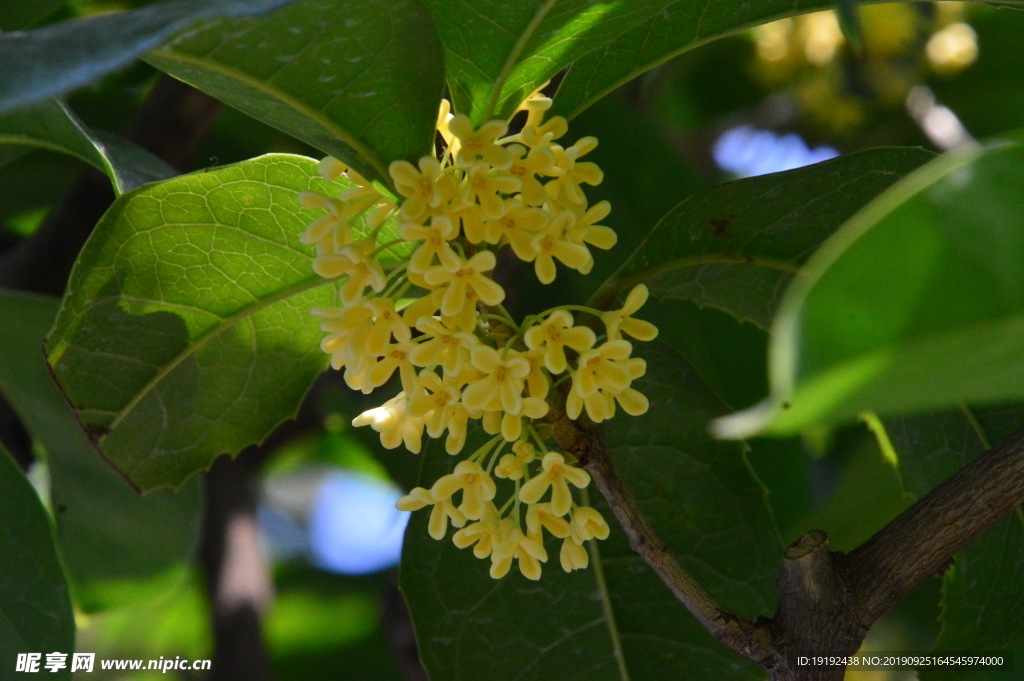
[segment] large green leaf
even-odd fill
[[[727,35],[734,34],[755,26],[798,14],[833,9],[835,0],[761,0],[757,2],[742,0],[676,0],[648,20],[600,46],[574,63],[559,88],[552,113],[573,118],[596,101],[641,74],[686,51]],[[1020,0],[987,0],[987,4],[1023,8]]]
[[[0,116],[0,146],[35,147],[72,155],[106,173],[110,178],[117,194],[122,194],[146,183],[171,177],[177,173],[159,159],[128,141],[113,134],[90,131],[64,103],[54,98]]]
[[[329,186],[318,177],[315,160],[293,155],[274,154],[145,186],[119,198],[99,223],[80,255],[46,350],[56,377],[91,440],[132,483],[144,491],[163,486],[178,486],[193,472],[208,467],[216,456],[261,441],[278,423],[293,416],[310,385],[328,362],[319,346],[318,322],[309,309],[335,302],[334,287],[311,271],[313,249],[298,242],[306,226],[322,213],[299,206],[297,192],[309,189],[334,194],[345,186]],[[384,230],[383,242],[396,236],[393,225]]]
[[[4,321],[0,328],[0,392],[13,405],[30,432],[45,448],[51,483],[51,505],[55,512],[57,541],[81,603],[88,607],[92,583],[147,578],[190,560],[198,538],[201,492],[198,479],[194,479],[176,494],[164,489],[141,498],[124,479],[95,453],[49,375],[40,347],[58,312],[59,302],[51,298],[0,289],[0,306]]]
[[[22,0],[0,0],[0,30],[9,31],[23,30],[31,27],[55,12],[59,8],[66,4],[66,0],[34,0],[26,2]]]
[[[58,652],[71,653],[74,648],[75,625],[66,583],[54,546],[52,532],[48,516],[32,486],[1,444],[0,446],[0,555],[4,556],[0,568],[0,666],[5,678],[13,678],[18,654]],[[52,678],[71,679],[69,665]],[[40,672],[45,661],[44,656],[39,665]]]
[[[235,16],[265,12],[290,0],[176,0],[157,4],[127,12],[107,14],[53,24],[34,30],[0,34],[0,112],[24,106],[60,95],[91,82],[104,74],[122,67],[157,46],[174,33],[200,19],[223,15]]]
[[[670,211],[655,226],[633,254],[592,298],[590,304],[601,309],[614,303],[619,294],[644,281],[654,297],[666,300],[691,300],[700,305],[718,308],[767,330],[786,285],[814,250],[852,215],[889,186],[934,156],[920,148],[883,148],[861,152],[798,169],[725,183],[689,198]]]
[[[1020,578],[1024,567],[1024,516],[1019,508],[1016,513],[999,523],[957,556],[953,568],[945,574],[941,617],[942,629],[935,646],[937,650],[987,652],[1024,650],[1024,581]],[[980,410],[961,409],[948,413],[892,419],[885,423],[887,432],[898,455],[901,475],[909,492],[922,496],[990,447],[1024,425],[1024,407],[1013,406]],[[952,681],[973,677],[964,669],[929,667],[918,670],[923,681]]]
[[[597,3],[590,0],[523,0],[516,2],[485,0],[468,3],[457,0],[429,0],[445,50],[445,61],[450,91],[456,111],[468,114],[477,125],[489,118],[507,119],[532,92],[571,63],[627,30],[646,21],[672,4],[671,0],[615,0]]]
[[[475,559],[469,550],[457,550],[449,539],[438,542],[427,536],[427,512],[414,513],[406,533],[400,578],[418,634],[421,657],[432,678],[454,681],[485,678],[494,681],[551,679],[605,681],[628,679],[763,679],[763,671],[715,641],[671,594],[629,545],[599,493],[590,490],[590,500],[612,525],[612,536],[591,549],[594,562],[586,571],[564,574],[558,564],[559,542],[548,542],[549,561],[539,582],[529,582],[516,571],[498,582],[488,578],[488,562]],[[662,540],[678,555],[683,565],[724,605],[748,617],[772,613],[780,545],[762,487],[749,469],[741,446],[710,439],[706,422],[726,409],[677,353],[658,342],[637,348],[648,361],[647,373],[636,386],[650,398],[650,412],[635,418],[620,414],[608,424],[607,438],[614,461]],[[427,486],[453,466],[455,460],[432,443],[425,451],[420,484]]]
[[[885,415],[951,407],[963,403],[990,403],[1024,397],[1024,198],[1017,187],[1024,156],[1020,133],[937,159],[895,185],[852,218],[808,263],[807,276],[797,279],[785,294],[774,323],[770,353],[771,398],[757,408],[718,422],[719,432],[735,437],[757,431],[791,433],[812,424],[841,422],[867,410]]]
[[[151,64],[252,116],[353,165],[368,177],[390,183],[387,167],[392,160],[405,159],[415,162],[419,157],[432,152],[438,108],[444,84],[443,57],[431,16],[418,0],[397,3],[368,0],[301,0],[267,17],[217,21],[186,32],[147,57]]]

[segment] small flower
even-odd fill
[[[454,454],[461,450],[465,437],[465,423],[469,416],[460,401],[461,397],[459,390],[445,383],[433,371],[425,370],[419,373],[419,383],[421,390],[409,401],[408,412],[412,415],[427,418],[427,434],[433,438],[439,438],[446,429],[452,428],[454,437],[449,437],[449,454]],[[460,429],[462,437],[458,437]]]
[[[438,207],[445,199],[441,181],[441,164],[434,158],[425,155],[418,161],[419,169],[407,161],[401,160],[392,162],[389,167],[389,172],[395,182],[395,187],[399,194],[407,198],[402,203],[401,212],[408,220],[417,220],[425,215],[428,209]]]
[[[619,310],[606,312],[601,315],[601,319],[605,323],[609,340],[620,340],[623,333],[642,341],[652,341],[657,335],[659,329],[649,322],[632,318],[631,315],[638,311],[646,302],[649,295],[647,287],[643,284],[638,284],[629,293],[623,307]]]
[[[632,379],[629,369],[621,362],[629,358],[632,348],[630,342],[620,340],[616,341],[607,341],[598,348],[586,351],[580,355],[577,370],[573,377],[573,390],[581,397],[586,397],[601,389],[614,391],[623,390],[629,386]]]
[[[402,317],[395,309],[395,301],[387,298],[377,298],[367,301],[366,305],[372,313],[375,319],[366,340],[365,351],[374,356],[381,356],[386,352],[392,337],[399,343],[405,343],[411,340],[411,331]]]
[[[581,244],[586,243],[607,251],[617,243],[617,235],[610,227],[595,224],[606,217],[610,213],[611,207],[609,201],[601,201],[581,214],[577,214],[572,222],[566,229],[566,235],[572,242]]]
[[[545,230],[532,238],[531,244],[536,254],[534,258],[536,276],[542,283],[547,284],[553,282],[556,276],[556,267],[554,262],[556,258],[570,268],[579,270],[586,267],[587,263],[591,262],[591,257],[587,247],[566,239],[564,231],[574,218],[571,212],[563,211],[553,220],[549,224]]]
[[[525,261],[531,261],[537,253],[532,243],[535,234],[544,230],[549,220],[548,214],[540,209],[525,206],[514,198],[505,201],[501,217],[485,222],[483,228],[483,239],[492,244],[499,244],[504,238],[510,244],[517,257]]]
[[[455,158],[458,165],[464,168],[468,168],[479,161],[484,161],[493,168],[502,169],[509,167],[511,163],[511,155],[505,148],[497,145],[495,141],[506,133],[508,125],[501,121],[493,120],[483,124],[478,131],[473,129],[469,119],[465,114],[457,114],[448,121],[448,128],[458,140],[459,148]]]
[[[349,168],[346,164],[339,160],[328,155],[318,163],[317,170],[323,178],[325,182],[332,182],[342,175]]]
[[[463,204],[468,206],[478,202],[485,216],[492,219],[500,217],[502,213],[503,202],[499,194],[511,194],[520,190],[521,183],[519,179],[502,171],[492,170],[487,164],[479,163],[472,166],[469,170],[460,197]]]
[[[595,538],[601,540],[606,539],[610,533],[610,528],[599,512],[595,508],[585,506],[576,508],[573,513],[571,524],[576,537],[581,541],[585,541]]]
[[[492,500],[496,493],[495,484],[491,478],[478,463],[467,461],[461,461],[456,466],[453,472],[438,479],[431,488],[431,494],[435,500],[440,501],[449,498],[458,491],[462,490],[462,502],[458,508],[468,519],[475,520],[481,519],[486,509],[485,502]]]
[[[483,373],[483,377],[469,385],[463,392],[463,402],[469,410],[493,410],[502,409],[509,414],[519,414],[523,404],[522,395],[525,379],[529,372],[529,362],[512,350],[503,358],[497,350],[483,344],[473,348],[471,355],[471,362],[474,367]]]
[[[530,372],[526,379],[527,388],[530,397],[542,399],[546,398],[550,387],[549,381],[542,368],[544,363],[542,350],[529,350],[520,354],[530,362]]]
[[[450,218],[443,216],[433,216],[429,227],[407,222],[402,224],[399,230],[400,236],[408,241],[424,241],[414,252],[409,261],[409,270],[415,272],[426,272],[431,266],[436,255],[441,267],[450,268],[457,266],[459,261],[457,255],[448,242],[457,236],[457,232]]]
[[[524,203],[531,206],[540,206],[546,201],[546,194],[544,187],[537,178],[537,175],[544,175],[554,164],[554,154],[549,148],[541,147],[529,149],[522,145],[515,144],[508,147],[512,157],[512,163],[507,172],[510,176],[518,179],[521,184],[519,199]]]
[[[585,488],[590,483],[590,475],[582,469],[566,464],[563,455],[555,452],[548,452],[542,460],[542,472],[533,478],[520,488],[519,498],[523,503],[532,504],[537,503],[550,486],[552,490],[551,505],[554,514],[561,516],[569,512],[572,504],[572,499],[568,482],[579,488]]]
[[[453,543],[460,549],[468,547],[475,544],[473,552],[477,558],[484,559],[491,555],[493,548],[501,541],[498,512],[493,502],[486,502],[484,512],[481,519],[457,531],[453,536]]]
[[[347,363],[356,363],[365,358],[368,340],[374,328],[373,320],[374,312],[370,305],[361,302],[344,308],[314,308],[311,313],[326,320],[320,324],[320,330],[328,334],[321,342],[321,349],[331,355],[331,366],[335,369],[339,369]]]
[[[541,569],[540,562],[547,562],[547,554],[542,543],[523,534],[520,527],[514,525],[513,521],[504,518],[501,522],[500,528],[503,540],[493,551],[491,556],[492,562],[490,573],[493,578],[497,579],[503,577],[509,570],[513,559],[518,560],[521,573],[527,578],[536,581],[541,577]]]
[[[586,549],[580,544],[576,542],[574,537],[571,536],[564,539],[560,551],[560,563],[564,571],[568,573],[578,569],[585,569],[589,563],[589,555]]]
[[[327,215],[322,216],[313,222],[300,237],[300,242],[309,245],[323,244],[329,252],[346,245],[351,242],[351,226],[348,221],[351,214],[349,205],[340,199],[324,195],[317,192],[305,191],[298,194],[299,203],[303,206],[327,211]]]
[[[410,360],[415,366],[428,367],[440,363],[447,375],[455,375],[460,372],[464,363],[468,360],[470,351],[479,342],[476,336],[446,326],[440,321],[430,316],[422,316],[416,323],[416,328],[430,338],[416,345],[410,354]]]
[[[467,289],[471,289],[485,304],[494,305],[501,303],[505,296],[504,290],[496,283],[482,274],[495,268],[496,260],[494,254],[488,250],[476,254],[467,261],[458,260],[458,264],[450,268],[438,267],[430,269],[424,274],[424,278],[431,287],[447,286],[442,298],[440,308],[443,315],[453,316],[459,313],[465,306]]]
[[[367,287],[378,293],[384,290],[386,278],[378,261],[371,255],[376,245],[373,239],[364,239],[345,246],[338,253],[321,255],[314,259],[313,268],[316,273],[325,278],[334,278],[346,275],[350,278],[341,288],[341,300],[347,306],[357,301]]]
[[[552,141],[559,139],[565,135],[568,130],[567,120],[561,116],[556,116],[541,125],[526,125],[515,138],[530,148],[550,149]]]
[[[584,137],[574,145],[561,151],[556,148],[556,163],[546,174],[556,177],[546,184],[545,188],[549,198],[558,200],[561,195],[573,204],[584,204],[587,200],[579,185],[583,183],[594,185],[600,184],[603,179],[603,173],[596,164],[589,162],[579,162],[578,159],[596,148],[598,142],[595,137]]]
[[[555,513],[551,503],[529,504],[526,516],[527,534],[539,538],[542,527],[556,538],[568,538],[571,532],[570,524],[560,515]]]
[[[530,349],[543,349],[544,364],[549,371],[556,374],[565,372],[567,365],[564,349],[567,346],[578,352],[589,350],[596,341],[596,336],[591,329],[584,327],[573,327],[573,319],[570,313],[564,310],[557,310],[541,323],[530,328],[526,333],[524,339]]]
[[[405,408],[407,400],[404,392],[379,407],[365,411],[353,420],[352,425],[358,427],[369,425],[380,434],[381,444],[388,449],[394,449],[404,442],[405,446],[410,452],[419,453],[421,446],[422,431],[425,424],[425,418],[412,416],[407,413]]]
[[[433,506],[428,525],[428,534],[437,541],[443,539],[446,533],[449,518],[454,527],[459,528],[464,526],[467,519],[454,505],[450,498],[439,501],[434,499],[429,490],[419,487],[412,490],[410,494],[400,498],[396,504],[396,508],[401,511],[414,511],[419,510],[429,505]]]
[[[513,453],[503,455],[495,469],[495,475],[500,478],[505,478],[511,480],[518,480],[524,477],[528,464],[537,459],[537,452],[533,445],[523,439],[514,443],[512,447]]]
[[[549,406],[545,400],[532,397],[523,397],[522,406],[518,413],[504,412],[502,417],[500,431],[504,439],[511,442],[518,440],[522,434],[522,418],[537,419],[542,418],[549,412]]]
[[[419,386],[415,368],[409,360],[409,355],[413,347],[410,342],[391,343],[387,346],[381,358],[369,371],[368,379],[373,387],[378,387],[382,385],[391,377],[395,370],[399,369],[403,390],[408,395],[413,395],[418,392]]]

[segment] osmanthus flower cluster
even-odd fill
[[[536,94],[523,103],[527,118],[521,131],[509,136],[507,123],[493,119],[475,129],[465,115],[451,115],[448,101],[443,102],[436,126],[444,143],[440,156],[391,163],[389,171],[402,200],[396,204],[356,172],[333,158],[323,159],[319,169],[328,182],[344,174],[353,187],[333,196],[304,191],[299,202],[326,212],[305,231],[302,241],[315,246],[314,272],[339,283],[340,306],[313,310],[326,334],[320,345],[351,388],[368,393],[398,374],[403,390],[387,402],[358,416],[352,423],[374,427],[385,447],[420,452],[423,434],[444,439],[448,454],[461,455],[471,420],[479,420],[490,439],[428,488],[417,488],[398,502],[399,509],[413,511],[430,507],[429,535],[443,540],[451,523],[454,543],[491,562],[490,575],[500,579],[516,560],[523,575],[537,580],[548,557],[543,533],[562,539],[559,562],[567,572],[588,566],[587,540],[607,538],[610,528],[595,509],[576,503],[573,490],[585,490],[591,479],[572,457],[551,444],[551,408],[577,419],[584,411],[595,423],[611,418],[618,408],[634,416],[647,411],[648,400],[630,385],[646,371],[643,359],[631,358],[632,340],[652,340],[658,332],[652,324],[632,317],[648,298],[645,286],[635,287],[620,310],[605,312],[579,306],[562,306],[515,321],[502,306],[506,291],[492,279],[499,249],[507,246],[518,259],[532,263],[539,281],[550,284],[556,277],[556,261],[585,274],[594,266],[590,247],[608,249],[616,243],[616,233],[600,223],[611,211],[607,200],[590,207],[581,186],[601,183],[604,173],[584,157],[598,145],[592,136],[563,147],[568,125],[563,117],[544,118],[552,100]],[[403,243],[415,246],[406,260],[382,264],[380,255]],[[601,339],[590,327],[578,325],[573,312],[593,315],[606,332]],[[378,243],[384,225],[397,225],[400,239]]]

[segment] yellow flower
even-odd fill
[[[441,134],[446,144],[451,147],[452,141],[454,137],[448,126],[450,121],[454,117],[451,113],[451,105],[448,99],[442,99],[441,102],[437,119],[436,128]],[[457,150],[452,150],[453,155],[457,153]]]
[[[556,276],[556,267],[554,262],[556,258],[570,268],[579,270],[586,267],[588,263],[592,262],[590,254],[586,247],[567,239],[564,232],[569,223],[574,219],[572,213],[568,211],[563,211],[553,220],[549,224],[545,230],[532,238],[531,245],[535,251],[534,262],[536,275],[542,283],[547,284],[553,282]]]
[[[433,216],[429,227],[407,222],[402,224],[399,231],[402,238],[408,241],[424,241],[414,252],[409,259],[409,271],[421,273],[425,272],[432,266],[435,255],[441,267],[450,268],[457,266],[458,262],[458,256],[448,243],[449,239],[453,239],[458,235],[450,218],[442,216]]]
[[[389,167],[389,172],[395,183],[395,187],[399,194],[406,197],[402,204],[401,212],[407,219],[415,221],[424,216],[429,208],[437,208],[445,199],[441,177],[441,165],[434,157],[424,156],[418,161],[419,169],[407,161],[401,160],[392,162]]]
[[[374,388],[382,385],[391,377],[395,370],[399,370],[402,386],[406,394],[412,395],[417,393],[419,386],[415,368],[409,360],[409,354],[413,348],[412,344],[407,342],[389,344],[385,350],[382,357],[369,371],[368,378],[370,383]]]
[[[453,455],[459,452],[464,447],[468,412],[460,402],[461,396],[459,390],[445,383],[433,371],[425,370],[419,373],[420,391],[410,399],[407,411],[412,415],[427,419],[427,434],[432,438],[439,438],[446,429],[450,432],[446,444],[446,450]]]
[[[595,224],[606,217],[610,213],[611,207],[609,201],[601,201],[582,214],[577,214],[566,229],[566,236],[575,243],[587,243],[603,250],[607,250],[613,247],[617,242],[617,235],[610,227]]]
[[[537,178],[537,175],[544,175],[554,164],[554,155],[549,148],[540,147],[528,150],[524,145],[514,144],[509,147],[512,158],[512,163],[508,170],[509,175],[519,180],[521,184],[519,199],[524,203],[533,206],[540,206],[546,201],[546,194],[544,187]]]
[[[546,173],[556,178],[544,185],[549,198],[557,200],[563,195],[570,203],[583,204],[587,200],[579,185],[583,183],[597,185],[603,181],[603,173],[596,164],[589,162],[579,162],[578,159],[596,148],[598,142],[595,137],[583,137],[575,145],[563,150],[555,146],[556,164]]]
[[[551,500],[552,512],[559,516],[565,515],[571,509],[572,499],[568,482],[579,488],[585,488],[590,483],[590,475],[582,469],[566,464],[563,455],[555,452],[548,452],[542,460],[542,472],[520,487],[519,498],[523,503],[532,504],[537,503],[550,486],[552,491]]]
[[[466,292],[471,289],[485,304],[494,305],[501,303],[505,296],[504,290],[496,283],[482,274],[495,268],[496,260],[494,254],[488,250],[476,254],[467,261],[459,260],[456,266],[450,268],[438,267],[428,270],[424,275],[425,281],[431,286],[437,287],[446,286],[439,308],[444,316],[456,316],[466,305],[467,299]]]
[[[457,531],[453,536],[453,543],[460,549],[468,547],[475,544],[473,552],[476,557],[482,559],[491,555],[493,549],[500,541],[500,533],[498,511],[493,502],[487,502],[481,519]]]
[[[573,319],[571,314],[564,310],[557,310],[542,322],[530,328],[524,336],[525,344],[532,349],[543,349],[544,364],[549,371],[556,374],[565,372],[567,365],[564,349],[567,346],[578,352],[583,352],[593,347],[597,336],[587,327],[573,327]]]
[[[461,490],[462,494],[462,502],[458,508],[468,519],[475,520],[481,519],[486,509],[485,502],[492,500],[496,493],[495,483],[487,473],[478,463],[467,461],[461,461],[456,466],[453,472],[438,479],[431,488],[431,494],[435,500],[440,501],[450,498],[454,494]]]
[[[423,316],[416,323],[416,328],[429,338],[417,344],[410,354],[410,360],[415,366],[428,367],[440,363],[448,376],[458,374],[468,359],[470,350],[480,341],[471,334],[452,329],[433,317]]]
[[[646,302],[649,296],[648,288],[643,284],[638,284],[629,293],[624,305],[620,310],[605,312],[600,316],[606,327],[608,338],[612,340],[621,339],[623,333],[642,341],[652,341],[658,334],[658,329],[649,322],[632,318],[631,315],[638,311]]]
[[[530,364],[530,372],[526,379],[527,386],[530,397],[545,399],[549,391],[550,385],[547,377],[542,369],[544,363],[543,358],[543,353],[538,350],[530,350],[520,355],[527,359]]]
[[[433,498],[429,490],[419,487],[412,490],[410,494],[400,498],[396,504],[396,508],[401,511],[414,511],[419,510],[429,505],[433,506],[428,525],[428,534],[437,541],[443,539],[446,533],[449,518],[454,527],[459,528],[464,526],[467,519],[454,505],[450,499],[438,501]]]
[[[368,304],[361,302],[344,308],[314,308],[311,313],[326,320],[320,324],[320,330],[329,334],[321,342],[321,350],[331,355],[331,364],[334,369],[339,369],[347,363],[359,362],[365,358],[366,346],[374,327],[373,322],[374,311]]]
[[[328,155],[318,163],[318,171],[323,178],[325,182],[332,182],[342,175],[349,168],[346,164],[339,160]]]
[[[543,417],[548,413],[549,405],[542,399],[531,397],[523,397],[522,406],[518,413],[503,412],[500,430],[503,438],[508,441],[517,441],[522,435],[522,418],[538,419]]]
[[[513,453],[503,455],[495,469],[495,475],[500,478],[505,478],[511,480],[518,480],[524,477],[528,464],[535,460],[537,456],[535,447],[524,439],[514,443],[512,447]]]
[[[393,335],[396,342],[403,343],[410,341],[411,337],[410,329],[399,313],[395,311],[395,301],[388,298],[374,298],[366,303],[375,318],[371,329],[366,340],[365,351],[374,356],[384,355]]]
[[[554,511],[551,503],[529,504],[526,516],[527,534],[540,539],[541,529],[547,529],[555,538],[566,538],[570,536],[571,530],[569,522]]]
[[[316,273],[325,278],[334,278],[346,275],[350,277],[341,288],[341,300],[346,306],[355,302],[362,296],[366,286],[377,292],[382,292],[387,281],[380,264],[371,254],[376,246],[374,239],[364,239],[343,247],[338,253],[317,256],[313,262],[313,268]]]
[[[515,199],[505,200],[501,216],[487,221],[484,225],[483,237],[488,243],[497,244],[504,238],[511,246],[517,257],[525,261],[530,261],[537,253],[532,241],[536,233],[544,230],[548,221],[548,214],[537,208],[527,207]]]
[[[495,547],[491,556],[492,562],[490,574],[493,578],[498,579],[504,576],[509,570],[513,559],[518,560],[521,573],[527,578],[536,581],[541,577],[541,569],[540,562],[547,562],[547,554],[542,543],[523,534],[520,528],[508,518],[501,521],[499,527],[502,538],[501,544]]]
[[[595,508],[585,506],[576,508],[572,515],[572,528],[576,536],[582,541],[589,540],[595,538],[601,540],[606,539],[610,533],[610,528],[599,512]]]
[[[516,139],[529,147],[543,149],[551,148],[551,142],[564,136],[568,130],[567,120],[561,116],[556,116],[541,125],[526,125],[516,137]]]
[[[298,199],[301,206],[327,211],[327,215],[322,216],[313,222],[300,237],[300,242],[309,245],[324,244],[328,252],[346,245],[351,241],[351,227],[348,221],[350,214],[348,205],[342,200],[311,191],[304,191],[299,194]]]
[[[494,143],[507,132],[507,124],[501,121],[493,120],[483,124],[478,131],[473,129],[469,119],[465,114],[457,114],[448,121],[448,128],[454,136],[458,139],[459,147],[455,156],[457,164],[464,168],[468,168],[477,162],[482,161],[497,169],[507,168],[511,163],[511,155],[506,149]]]
[[[463,391],[463,402],[469,410],[492,410],[502,409],[509,414],[519,414],[523,406],[522,396],[525,379],[529,372],[529,362],[514,351],[509,351],[504,359],[498,351],[488,346],[478,345],[471,351],[471,364],[485,375],[471,384]]]
[[[586,549],[576,542],[573,535],[564,539],[560,551],[560,563],[564,571],[568,573],[578,569],[585,569],[589,563],[589,555]]]
[[[398,395],[379,407],[364,412],[352,420],[352,425],[356,427],[369,425],[376,431],[380,433],[380,439],[383,446],[388,449],[394,449],[404,442],[405,446],[410,452],[420,453],[422,433],[425,422],[424,418],[409,415],[406,410],[407,399],[404,392]]]
[[[622,361],[628,359],[633,347],[628,341],[617,340],[604,342],[600,347],[581,353],[578,362],[578,368],[573,377],[573,390],[581,397],[587,397],[600,389],[613,390],[623,390],[630,385],[632,378],[628,369]]]
[[[500,194],[510,194],[519,191],[521,184],[519,179],[510,175],[505,172],[493,170],[483,162],[473,165],[469,170],[460,197],[463,205],[469,206],[478,202],[483,212],[484,216],[492,219],[500,217],[503,210],[503,202]]]

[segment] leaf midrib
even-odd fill
[[[519,38],[506,59],[494,83],[483,113],[481,123],[487,122],[493,114],[501,95],[501,92],[508,77],[517,64],[519,58],[527,44],[558,0],[547,0],[546,4],[539,8]]]
[[[227,317],[222,318],[220,322],[211,327],[160,369],[115,416],[107,430],[112,431],[137,407],[139,403],[171,373],[187,359],[200,351],[208,343],[224,331],[249,318],[260,311],[276,303],[312,289],[337,281],[337,279],[325,279],[317,275],[285,288],[275,294],[257,300]]]
[[[211,60],[190,55],[167,48],[162,48],[149,53],[154,57],[202,68],[236,81],[254,89],[282,103],[311,120],[328,132],[352,148],[370,164],[383,180],[390,181],[388,170],[382,161],[372,150],[343,128],[336,124],[322,113],[267,81],[256,78],[242,71]]]

